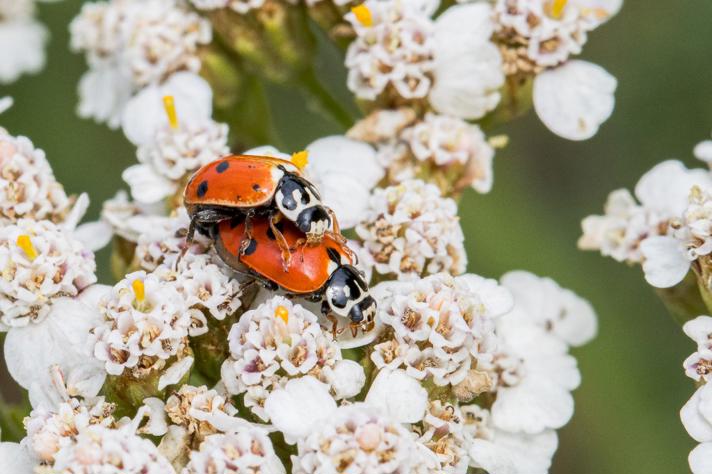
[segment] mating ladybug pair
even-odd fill
[[[354,335],[359,327],[367,328],[372,324],[377,305],[370,293],[363,274],[354,267],[355,257],[341,234],[332,211],[324,206],[317,190],[301,173],[298,167],[288,161],[265,156],[234,155],[225,157],[203,166],[192,176],[185,189],[184,203],[191,218],[188,240],[197,231],[211,237],[222,260],[234,270],[260,281],[271,289],[281,289],[291,295],[303,296],[312,301],[322,301],[322,313],[333,322],[335,332],[337,323],[331,313],[351,319],[351,330]]]

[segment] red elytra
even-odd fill
[[[246,237],[245,232],[245,221],[226,220],[219,223],[215,244],[216,250],[225,263],[233,268],[238,269],[244,266],[263,277],[273,282],[288,292],[302,295],[319,293],[324,287],[334,270],[339,264],[332,259],[339,258],[346,264],[352,264],[351,256],[345,245],[326,235],[319,245],[311,246],[303,245],[303,235],[291,222],[284,220],[279,225],[288,245],[292,251],[291,259],[286,268],[282,258],[282,251],[271,230],[268,219],[251,219],[251,231],[252,239],[244,244],[243,252],[240,256],[240,250]]]
[[[241,155],[230,155],[205,165],[196,172],[187,185],[184,192],[184,202],[188,211],[197,206],[214,206],[244,208],[250,208],[266,205],[273,199],[277,186],[284,173],[281,168],[296,175],[301,176],[299,169],[289,161],[265,156]]]

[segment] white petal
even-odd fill
[[[25,73],[36,73],[44,66],[45,58],[44,46],[48,37],[47,29],[39,22],[29,19],[17,19],[15,20],[6,20],[0,23],[0,44],[6,45],[0,49],[0,83],[9,83],[14,81],[21,75]]]
[[[62,228],[71,231],[75,229],[85,214],[89,206],[89,198],[87,193],[81,193],[78,197],[69,214],[65,218],[62,224]]]
[[[83,118],[90,118],[100,123],[106,123],[111,128],[117,128],[121,123],[121,118],[125,108],[132,95],[133,89],[132,81],[122,74],[113,61],[97,62],[80,78],[78,89],[80,100],[77,110],[79,116]]]
[[[137,146],[149,142],[154,139],[156,132],[159,128],[168,126],[168,121],[163,104],[163,97],[170,95],[174,97],[178,120],[182,122],[198,123],[212,117],[212,89],[206,81],[196,74],[188,72],[178,72],[161,85],[152,85],[145,88],[135,96],[128,101],[122,116],[122,126],[124,133],[129,140]]]
[[[707,342],[711,333],[712,335],[712,317],[708,316],[698,316],[698,317],[685,323],[683,326],[683,330],[687,336],[699,344]]]
[[[356,362],[351,360],[339,360],[336,364],[334,368],[329,370],[325,370],[325,374],[328,382],[334,392],[337,399],[351,398],[357,395],[362,389],[366,380],[365,372],[362,366]]]
[[[158,389],[162,390],[168,386],[176,384],[180,382],[182,378],[186,375],[192,366],[194,358],[190,356],[187,356],[176,362],[169,367],[159,379],[158,385]]]
[[[136,201],[149,204],[156,203],[169,196],[175,192],[177,185],[172,181],[157,174],[149,165],[137,164],[125,169],[122,174],[122,179],[131,187],[131,194]]]
[[[693,474],[712,474],[712,442],[707,442],[699,445],[694,449],[691,452],[688,458],[690,468]]]
[[[250,149],[245,151],[244,154],[247,155],[268,156],[283,159],[289,161],[291,160],[291,156],[285,153],[281,152],[276,148],[270,145],[265,145]]]
[[[682,162],[675,160],[668,160],[658,164],[642,176],[635,187],[635,195],[646,209],[662,213],[664,217],[679,217],[688,206],[690,191],[694,185],[704,189],[712,186],[712,180],[708,170],[700,169],[688,169]]]
[[[141,427],[141,432],[155,436],[161,436],[167,433],[168,428],[164,402],[158,398],[152,397],[144,400],[144,404],[138,409],[133,421],[135,429]],[[144,419],[148,420],[144,424]]]
[[[607,120],[613,112],[615,101],[614,95],[617,85],[616,79],[598,65],[579,60],[573,60],[560,67],[540,73],[534,80],[533,97],[534,105],[537,115],[550,130],[560,136],[572,140],[585,140],[595,135],[601,124]]]
[[[484,439],[473,439],[469,447],[469,451],[470,461],[474,466],[483,468],[489,474],[520,474],[515,468],[509,452],[499,447],[492,441]]]
[[[680,411],[680,417],[683,425],[690,436],[699,442],[703,442],[712,441],[712,424],[706,419],[702,415],[700,411],[702,392],[709,389],[705,389],[706,385],[697,390]]]
[[[264,408],[274,426],[283,433],[288,442],[293,443],[299,438],[307,435],[323,421],[329,418],[337,408],[336,402],[330,394],[327,386],[309,375],[301,378],[290,380],[283,389],[279,389],[272,392],[265,401]]]
[[[706,140],[701,142],[696,145],[693,151],[694,156],[698,159],[704,161],[708,163],[712,163],[712,140]]]
[[[644,259],[642,266],[645,276],[646,281],[651,285],[658,288],[668,288],[673,286],[680,282],[688,272],[690,267],[690,260],[685,256],[683,245],[680,241],[673,237],[667,236],[655,236],[644,239],[640,245],[640,249]]]
[[[516,387],[502,389],[498,392],[496,400],[492,407],[492,420],[495,426],[505,431],[516,432],[520,431],[531,434],[535,434],[547,429],[557,429],[563,426],[571,419],[574,409],[574,403],[573,398],[569,391],[554,384],[549,380],[543,380],[533,377],[527,377]]]
[[[109,244],[113,236],[113,229],[111,225],[105,221],[99,220],[100,221],[89,222],[79,225],[73,233],[73,236],[83,244],[87,248],[93,251],[97,251]]]
[[[5,345],[5,356],[9,372],[20,385],[33,391],[44,390],[50,391],[54,390],[50,374],[50,367],[58,366],[67,381],[75,384],[68,387],[70,394],[91,397],[97,394],[103,383],[105,373],[101,364],[90,356],[87,340],[91,329],[100,321],[101,316],[97,311],[77,299],[61,298],[55,301],[47,318],[41,323],[14,329],[7,334]]]
[[[13,474],[33,474],[35,465],[28,453],[20,444],[16,443],[4,442],[6,443],[0,443],[0,473]]]
[[[466,119],[478,119],[497,106],[500,99],[499,89],[504,82],[504,76],[501,66],[501,56],[497,47],[489,41],[493,28],[491,17],[491,7],[483,2],[449,7],[436,21],[434,54],[435,72],[435,81],[428,98],[436,111]]]
[[[14,103],[13,98],[9,96],[4,97],[0,98],[0,114],[6,111],[11,108]]]
[[[405,371],[399,369],[392,371],[384,369],[379,372],[370,389],[365,400],[367,404],[377,407],[394,419],[402,423],[416,423],[423,419],[428,402],[428,394],[418,381],[407,375]]]

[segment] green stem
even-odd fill
[[[308,98],[312,100],[308,104],[335,121],[345,129],[349,129],[355,121],[355,117],[333,97],[329,91],[321,84],[313,70],[309,69],[300,74],[299,79],[299,83],[303,90],[309,94]]]

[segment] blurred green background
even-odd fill
[[[632,187],[642,173],[664,158],[678,157],[690,165],[697,165],[691,155],[693,145],[709,136],[712,125],[712,59],[710,55],[712,2],[703,0],[630,0],[618,17],[591,35],[582,58],[601,64],[620,80],[614,115],[593,140],[578,143],[565,141],[549,133],[532,114],[501,130],[511,136],[511,146],[497,155],[494,192],[486,196],[467,195],[460,205],[472,271],[494,277],[519,267],[550,277],[590,299],[598,310],[601,333],[593,343],[577,351],[584,382],[576,394],[577,409],[573,421],[560,432],[560,446],[552,472],[584,474],[619,473],[666,474],[688,472],[686,457],[693,443],[680,425],[678,411],[694,390],[691,382],[684,376],[680,363],[694,349],[642,279],[639,269],[576,250],[580,218],[601,211],[607,192],[618,187]],[[48,67],[39,76],[25,77],[13,86],[0,88],[0,96],[13,95],[16,106],[0,117],[0,123],[14,133],[26,135],[45,150],[59,180],[73,193],[88,191],[93,201],[91,217],[96,217],[101,203],[121,187],[120,172],[135,160],[134,151],[119,133],[75,117],[76,86],[85,66],[81,56],[69,54],[67,24],[80,8],[80,0],[67,0],[62,3],[41,5],[41,15],[52,31]],[[310,113],[306,118],[292,90],[272,89],[274,112],[286,149],[297,150],[316,138],[339,130]],[[99,266],[108,269],[106,253],[100,254]],[[340,81],[344,71],[326,70]]]

